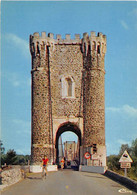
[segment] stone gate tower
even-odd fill
[[[32,162],[35,164],[39,163],[45,153],[53,163],[57,162],[58,148],[58,141],[60,134],[66,131],[71,131],[78,135],[81,150],[80,154],[83,155],[82,151],[90,150],[91,153],[97,155],[99,165],[106,165],[105,129],[104,84],[104,77],[105,73],[104,66],[104,61],[106,50],[106,36],[99,32],[97,37],[93,31],[89,36],[87,32],[83,34],[83,38],[81,39],[79,34],[76,34],[73,40],[68,33],[64,39],[61,38],[61,35],[57,35],[55,40],[52,33],[47,34],[43,31],[40,37],[39,33],[30,34],[30,50],[32,58],[32,68],[31,72],[32,78],[32,143],[31,147]]]

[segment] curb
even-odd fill
[[[109,170],[105,170],[107,171],[103,174],[108,177],[109,177],[109,178],[114,180],[126,186],[128,186],[128,187],[136,192],[137,192],[137,182],[127,177],[125,177],[114,172]]]

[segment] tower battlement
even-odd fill
[[[30,35],[30,49],[31,53],[33,53],[35,49],[36,51],[38,46],[40,51],[41,49],[41,47],[47,45],[47,46],[62,45],[82,45],[83,49],[83,53],[85,51],[84,46],[86,49],[86,53],[88,52],[87,49],[90,45],[91,50],[97,50],[99,46],[100,51],[105,54],[106,52],[106,36],[104,35],[100,32],[96,35],[97,34],[93,31],[91,31],[90,35],[86,32],[87,33],[83,33],[83,37],[81,39],[80,34],[75,34],[75,38],[73,39],[71,39],[71,35],[66,33],[65,38],[64,40],[60,34],[58,34],[56,35],[56,39],[54,39],[54,34],[52,33],[48,33],[48,35],[46,35],[46,32],[42,32],[41,35],[37,32],[36,32],[32,35]]]
[[[68,40],[73,41],[75,40],[76,41],[81,39],[82,40],[80,37],[80,34],[75,34],[75,39],[71,39],[71,35],[70,34],[66,34],[65,37],[65,39],[62,39],[62,35],[58,34],[56,35],[56,39],[54,39],[54,34],[52,33],[48,33],[48,35],[46,35],[46,32],[41,32],[41,37],[40,34],[38,32],[34,32],[36,33],[33,33],[33,35],[29,35],[35,40],[36,39],[44,39],[57,41],[61,40],[60,41]],[[104,35],[100,32],[99,31],[96,36],[96,33],[93,31],[91,31],[90,36],[90,38],[96,37],[96,39],[100,39],[99,38],[106,40],[106,35]],[[84,33],[83,34],[83,38],[89,36],[87,32],[86,32]]]

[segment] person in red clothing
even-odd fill
[[[49,161],[46,155],[45,155],[43,159],[42,160],[42,177],[44,174],[44,170],[45,172],[45,177],[47,174],[47,169],[48,161]]]
[[[64,162],[65,164],[64,158],[62,158],[61,163],[61,169],[64,169]]]

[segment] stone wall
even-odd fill
[[[2,183],[4,186],[8,186],[16,183],[21,180],[24,176],[24,174],[21,170],[21,168],[13,168],[8,170],[2,171],[1,175],[2,179]]]
[[[82,104],[80,105],[81,85],[82,79],[81,81],[82,75],[82,71],[83,63],[82,54],[80,49],[80,45],[57,45],[52,53],[52,56],[50,56],[50,61],[51,81],[52,102],[52,112],[53,116],[59,116],[57,117],[64,116],[73,116],[77,117],[80,114],[82,115]],[[73,97],[63,97],[62,92],[62,78],[66,79],[67,78],[72,78],[75,85],[75,93]],[[80,112],[80,106],[81,108],[81,113],[78,112]]]
[[[49,59],[48,55],[49,51],[48,48],[45,52],[43,48],[42,48],[40,54],[39,51],[36,51],[36,55],[32,57],[32,72],[31,70],[32,76],[32,130],[32,146],[31,150],[32,158],[32,162],[38,163],[39,164],[44,156],[45,155],[47,155],[50,160],[51,158],[51,118],[50,101],[49,96],[50,98],[49,89]]]

